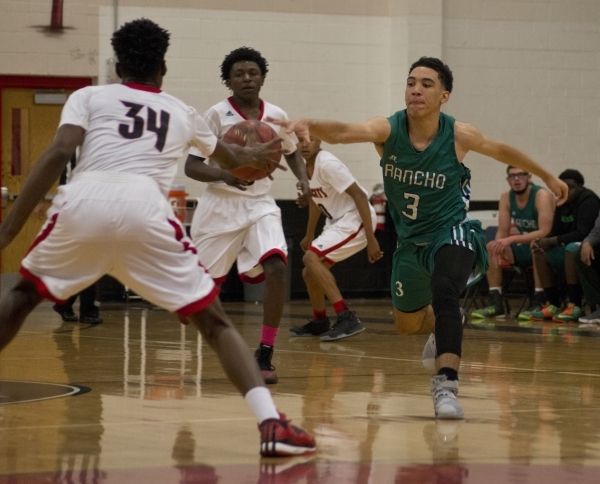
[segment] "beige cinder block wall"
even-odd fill
[[[475,0],[443,0],[443,56],[455,73],[455,91],[446,111],[457,117],[473,123],[488,135],[520,147],[557,174],[566,168],[577,168],[585,176],[587,186],[600,193],[600,82],[600,3],[596,0],[569,0],[490,2]],[[468,155],[468,163],[473,171],[474,199],[490,199],[506,188],[505,173],[502,166],[477,155]]]
[[[0,0],[0,74],[93,76],[101,83],[107,82],[107,62],[112,56],[108,40],[115,25],[140,16],[154,19],[174,34],[168,56],[169,73],[163,88],[202,110],[229,95],[219,79],[219,65],[227,51],[245,44],[259,49],[271,63],[262,97],[284,108],[290,116],[324,117],[357,122],[376,115],[387,115],[404,108],[403,91],[409,65],[421,55],[441,56],[451,67],[455,76],[455,89],[444,111],[463,121],[472,122],[488,135],[521,147],[556,173],[569,166],[583,172],[588,186],[600,193],[599,142],[600,4],[597,0],[514,0],[510,2],[486,2],[479,0],[432,0],[282,1],[255,0],[159,1],[68,1],[64,7],[64,32],[59,35],[46,35],[41,27],[50,23],[51,0],[12,1]],[[480,200],[497,199],[506,186],[503,166],[478,155],[468,154],[465,162],[473,171],[473,199]],[[326,147],[346,162],[367,190],[381,180],[376,152],[370,145]],[[293,198],[294,184],[292,175],[280,174],[272,192],[276,198]],[[185,178],[180,168],[178,179],[193,194],[202,193],[202,185]]]

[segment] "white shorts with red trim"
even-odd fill
[[[265,279],[261,262],[268,257],[275,254],[279,256],[287,263],[287,247],[281,221],[281,211],[270,194],[257,197],[229,196],[222,191],[215,193],[208,189],[199,200],[191,226],[191,235],[200,260],[217,282],[223,282],[236,260],[240,278],[245,282],[258,283]]]
[[[43,296],[55,301],[62,301],[86,288],[105,274],[109,274],[148,301],[185,317],[208,306],[219,292],[213,280],[199,262],[196,251],[173,212],[170,204],[154,180],[147,176],[121,173],[85,172],[78,175],[69,183],[61,187],[48,213],[48,219],[22,264],[21,274],[35,283],[38,290]]]
[[[313,240],[309,249],[325,261],[333,264],[344,260],[365,248],[367,245],[367,240],[360,216],[357,209],[349,212],[332,224],[326,224],[322,232],[317,238]],[[371,217],[374,231],[376,224],[376,214],[371,206]]]

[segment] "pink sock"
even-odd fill
[[[263,324],[261,334],[261,343],[270,346],[274,346],[275,342],[279,329],[280,328],[275,328],[264,325]]]
[[[344,300],[343,299],[341,300],[336,302],[332,304],[334,311],[338,314],[343,311],[347,309],[348,309],[346,304]]]

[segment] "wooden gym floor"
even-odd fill
[[[340,342],[324,343],[315,338],[289,338],[289,326],[302,324],[311,313],[307,301],[287,304],[273,359],[281,382],[270,387],[279,410],[317,437],[318,451],[314,458],[259,459],[258,433],[253,415],[223,374],[214,354],[190,327],[183,327],[172,314],[137,303],[102,306],[103,325],[64,324],[48,302],[34,311],[13,343],[0,356],[0,483],[249,483],[276,484],[311,483],[390,484],[552,483],[587,484],[600,482],[600,330],[595,326],[544,324],[519,325],[514,319],[486,320],[465,330],[460,397],[467,418],[463,421],[435,421],[429,387],[430,373],[421,367],[420,355],[427,336],[399,337],[394,331],[389,300],[350,301],[368,331]],[[260,331],[261,306],[250,303],[226,303],[225,308],[252,349],[257,346]]]

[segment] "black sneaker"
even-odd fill
[[[320,336],[321,341],[334,341],[349,337],[359,333],[366,329],[362,324],[360,320],[356,317],[355,313],[349,310],[344,310],[338,314],[337,321],[330,330]]]
[[[326,318],[317,320],[313,319],[307,323],[301,326],[296,326],[292,327],[289,331],[291,336],[302,337],[319,336],[326,332],[330,330],[330,321],[327,316]]]
[[[488,305],[482,309],[476,310],[471,313],[471,317],[478,319],[495,318],[493,317],[505,316],[504,301],[501,293],[496,290],[491,290],[489,296]]]
[[[63,322],[77,322],[78,318],[71,308],[61,306],[57,304],[56,303],[53,307],[53,308],[61,317]]]
[[[256,350],[254,355],[257,361],[262,377],[266,384],[274,384],[278,382],[278,378],[275,372],[275,367],[271,363],[272,356],[274,351],[272,346],[265,345],[261,343]]]
[[[80,322],[86,324],[101,324],[103,321],[102,317],[100,316],[98,311],[93,311],[91,312],[80,316],[79,321]]]

